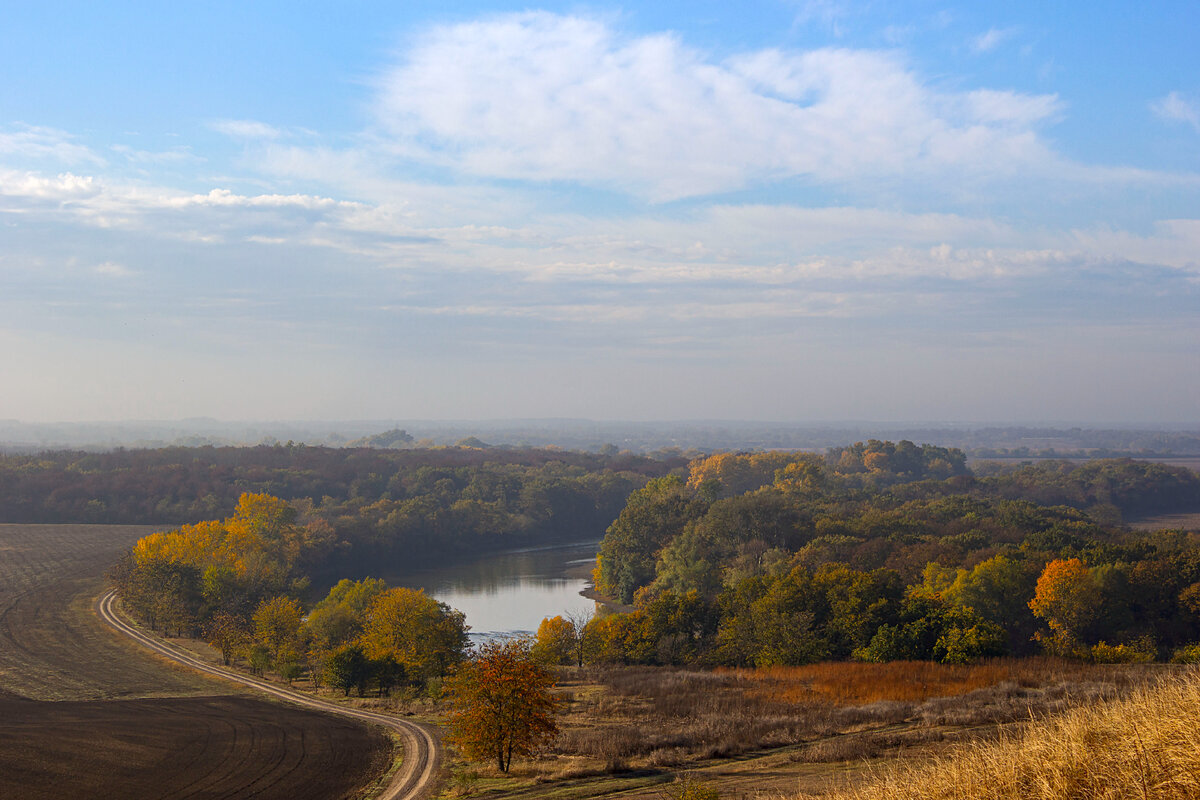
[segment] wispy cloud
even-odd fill
[[[209,128],[232,138],[254,140],[270,140],[279,139],[282,135],[282,131],[275,127],[262,122],[251,120],[230,120],[226,119],[209,122]]]
[[[1200,132],[1200,103],[1189,99],[1177,91],[1172,91],[1162,98],[1153,101],[1150,105],[1152,111],[1165,120],[1181,122],[1189,125],[1198,132]]]
[[[840,35],[842,22],[849,14],[849,0],[799,0],[795,4],[797,8],[795,20],[797,24],[807,24],[816,23],[822,25],[836,35]]]
[[[853,49],[759,50],[716,62],[672,35],[626,36],[596,19],[534,12],[435,28],[417,40],[402,61],[382,78],[378,116],[396,154],[449,166],[470,175],[536,181],[570,180],[630,192],[658,201],[735,190],[760,182],[806,176],[829,181],[952,169],[958,177],[993,174],[1001,154],[1006,168],[1044,164],[1054,159],[1034,129],[1059,109],[1056,97],[1008,92],[949,92],[931,87],[895,53]]]
[[[99,166],[106,164],[105,160],[85,145],[79,144],[74,137],[63,131],[46,127],[23,125],[17,125],[12,131],[0,131],[0,154],[16,156],[29,159],[49,159],[65,165],[87,164]]]
[[[99,275],[106,277],[122,279],[132,277],[136,272],[121,264],[109,261],[106,261],[94,267],[94,272]]]
[[[183,146],[161,151],[151,151],[136,149],[124,144],[114,144],[109,149],[119,154],[132,164],[143,165],[154,165],[204,160],[192,152],[191,147]]]
[[[992,28],[985,32],[971,39],[970,44],[972,50],[977,53],[984,53],[992,51],[1001,44],[1015,35],[1018,29],[1011,27],[1005,28]]]

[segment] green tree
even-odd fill
[[[324,661],[324,679],[330,687],[342,690],[347,697],[351,690],[355,688],[360,696],[364,694],[371,674],[370,663],[361,647],[356,644],[345,644],[333,650]]]
[[[655,563],[660,549],[683,530],[685,525],[704,513],[705,503],[691,493],[679,477],[670,476],[651,480],[646,486],[630,495],[627,505],[608,529],[600,547],[594,579],[598,590],[625,603],[632,602],[635,591],[653,581],[655,573]]]

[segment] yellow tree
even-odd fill
[[[576,630],[571,621],[561,616],[543,618],[537,632],[536,641],[532,649],[533,656],[543,663],[559,665],[566,665],[573,662],[576,649]]]
[[[406,674],[427,679],[447,672],[451,666],[461,660],[468,642],[463,614],[427,596],[424,592],[401,587],[377,595],[367,611],[360,642],[369,659],[382,659],[389,656],[405,668]]]
[[[558,730],[554,719],[559,705],[551,691],[555,682],[552,673],[534,658],[528,641],[517,639],[485,643],[474,660],[462,663],[447,681],[446,692],[453,706],[449,717],[450,739],[468,759],[480,761],[493,761],[501,772],[508,772],[513,756],[529,756],[553,738]]]
[[[302,620],[302,612],[297,600],[283,596],[278,596],[263,601],[253,614],[256,640],[267,647],[274,665],[280,670],[286,661],[293,659],[297,656]]]

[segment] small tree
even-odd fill
[[[567,665],[574,661],[576,637],[575,628],[569,620],[561,616],[543,618],[537,632],[536,641],[531,651],[533,656],[542,663],[550,665]]]
[[[251,641],[251,637],[244,619],[236,615],[222,611],[216,613],[204,628],[205,641],[221,651],[223,662],[226,666],[230,665],[235,654],[246,647]]]
[[[351,689],[357,689],[359,696],[363,695],[371,673],[370,662],[366,657],[361,647],[356,644],[346,644],[332,651],[325,660],[325,680],[331,688],[343,690],[345,695],[349,696]]]
[[[533,657],[530,644],[527,640],[511,639],[483,645],[474,659],[460,665],[446,682],[446,692],[453,706],[449,719],[450,739],[469,760],[493,760],[501,772],[507,772],[513,756],[530,756],[558,732],[554,717],[559,705],[550,691],[554,684],[553,674]]]
[[[302,624],[302,612],[297,600],[284,596],[278,596],[263,601],[254,613],[255,639],[266,647],[277,670],[281,670],[282,664],[288,660],[284,655],[296,652]]]
[[[588,625],[594,617],[594,613],[586,612],[572,612],[566,616],[573,629],[573,642],[574,648],[573,659],[578,667],[582,667],[584,662],[586,639],[586,633]]]

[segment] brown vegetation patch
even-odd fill
[[[1119,697],[1175,668],[1151,665],[1099,666],[1046,658],[1001,660],[972,667],[949,667],[931,664],[884,665],[835,663],[793,669],[712,671],[653,667],[598,667],[563,670],[559,690],[569,709],[560,722],[561,735],[537,760],[520,765],[508,779],[484,767],[461,793],[486,798],[550,796],[565,798],[601,797],[620,792],[626,798],[658,798],[677,773],[692,772],[730,797],[777,797],[798,790],[815,791],[858,782],[882,764],[901,759],[923,759],[961,743],[994,739],[1000,732],[1067,709]]]
[[[1166,514],[1143,518],[1128,522],[1131,528],[1142,531],[1150,531],[1167,529],[1172,530],[1200,531],[1200,511],[1199,512],[1185,513]]]
[[[390,761],[391,744],[382,733],[345,720],[245,697],[197,697],[143,700],[45,702],[0,700],[0,796],[37,800],[44,798],[122,798],[126,800],[167,797],[346,798],[355,797],[369,776],[381,774]]]
[[[839,706],[861,705],[883,701],[904,702],[919,702],[938,697],[958,697],[974,691],[1007,683],[1023,686],[1040,686],[1057,683],[1071,683],[1106,671],[1085,664],[1052,658],[1028,658],[1024,659],[995,659],[972,665],[951,665],[925,661],[877,663],[827,662],[803,666],[724,670],[720,672],[751,684],[748,694],[787,703],[823,701]],[[1108,670],[1115,677],[1123,674],[1121,670]]]

